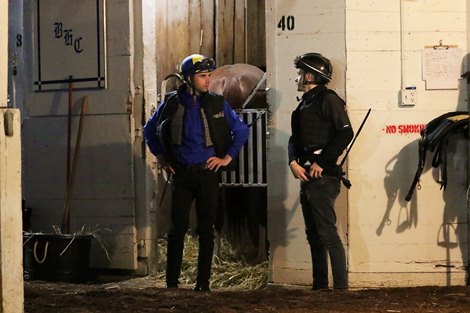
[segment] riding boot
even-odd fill
[[[213,254],[214,244],[214,235],[204,235],[199,237],[199,247],[198,262],[197,285],[204,288],[209,286],[209,282],[211,274],[211,270]]]
[[[329,250],[330,259],[331,263],[333,279],[333,288],[337,290],[343,290],[348,289],[348,280],[346,268],[346,260],[345,251],[343,246],[340,241],[335,247]]]
[[[176,236],[171,236],[171,234],[168,238],[167,255],[167,264],[166,279],[167,287],[177,287],[179,283],[178,279],[180,275],[183,254],[184,244],[184,237]]]
[[[311,245],[312,266],[313,282],[312,289],[317,290],[328,289],[329,282],[328,279],[328,270],[327,253],[322,245],[314,244],[316,245]]]

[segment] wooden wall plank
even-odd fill
[[[266,65],[265,40],[266,40],[265,31],[265,0],[246,0],[246,63],[254,65],[259,67],[265,69]]]
[[[169,0],[167,13],[168,17],[168,45],[169,53],[166,62],[170,63],[170,71],[163,74],[166,75],[176,72],[178,70],[178,66],[183,58],[190,54],[189,39],[190,38],[189,33],[189,3],[186,1],[173,1]]]
[[[233,25],[235,3],[234,0],[216,0],[216,40],[215,55],[218,66],[221,66],[227,64],[233,64],[234,56],[233,46],[234,38],[234,32]]]
[[[215,58],[218,66],[236,63],[246,63],[265,68],[265,5],[264,0],[193,0],[185,1],[155,0],[157,4],[157,31],[157,84],[158,92],[161,92],[161,82],[165,76],[176,71],[179,64],[183,58],[191,53],[200,53]]]
[[[258,14],[257,18],[258,24],[258,36],[256,41],[258,45],[257,50],[257,62],[249,63],[257,66],[266,71],[266,24],[265,26],[266,20],[266,11],[265,13],[266,5],[266,0],[257,0],[258,4]]]
[[[215,48],[215,35],[214,31],[215,31],[214,25],[215,25],[214,15],[215,9],[214,0],[201,0],[201,18],[202,26],[201,24],[202,34],[202,40],[201,53],[208,56],[215,58],[214,46]]]
[[[201,4],[201,0],[189,0],[188,25],[189,43],[189,47],[190,53],[197,53],[201,54],[201,27],[203,23],[201,12],[202,8]]]
[[[235,0],[234,28],[234,43],[233,41],[234,58],[233,63],[246,63],[245,52],[245,41],[246,31],[245,27],[246,23],[245,18],[245,0]]]
[[[157,94],[160,93],[160,86],[163,78],[169,71],[169,64],[166,60],[166,56],[168,44],[167,31],[167,25],[168,21],[167,16],[167,0],[156,0],[156,58],[157,74],[156,72],[157,80]]]

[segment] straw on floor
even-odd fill
[[[267,285],[268,273],[268,261],[256,264],[251,264],[242,257],[235,255],[230,245],[226,240],[222,239],[219,256],[214,256],[214,260],[212,268],[211,289],[224,288],[243,290],[263,289]],[[197,263],[198,243],[197,238],[187,235],[185,241],[185,247],[183,260],[180,279],[181,284],[194,284],[197,270]],[[158,249],[158,271],[156,275],[159,280],[165,281],[166,257],[166,239],[160,239]]]

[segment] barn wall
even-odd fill
[[[2,1],[1,6],[2,4],[2,25],[1,23],[2,29],[2,34],[1,32],[2,39],[0,43],[0,51],[3,53],[0,53],[0,68],[3,68],[0,72],[0,106],[5,106],[7,101],[7,89],[8,65],[7,67],[8,61],[8,53],[4,53],[7,51],[8,40],[8,2]]]
[[[9,10],[8,1],[0,0],[0,311],[5,313],[12,312],[24,312],[24,300],[22,254],[21,245],[22,241],[21,226],[21,134],[19,109],[7,109],[7,88],[9,67],[8,66],[8,22]]]
[[[136,231],[138,264],[138,274],[149,274],[156,270],[157,263],[156,256],[158,247],[157,242],[155,190],[156,186],[154,175],[156,169],[154,160],[149,150],[145,148],[145,143],[143,138],[142,127],[150,115],[150,108],[155,106],[157,99],[156,72],[156,7],[154,3],[146,1],[134,0],[134,21],[135,37],[134,72],[133,76],[135,88],[133,123],[131,135],[133,139],[133,166],[135,184],[134,185],[136,213]]]
[[[19,110],[5,107],[0,107],[0,239],[0,311],[5,313],[10,312],[23,312],[23,298],[24,294],[23,285],[23,265],[22,261],[23,255],[22,245],[21,200],[21,140],[20,117]],[[0,39],[6,39],[6,33],[0,32]],[[6,80],[0,87],[6,90]],[[0,7],[6,9],[6,7],[0,3]]]
[[[107,88],[72,90],[72,150],[75,145],[80,110],[85,95],[90,101],[85,117],[81,146],[71,202],[72,232],[78,232],[84,225],[86,230],[100,229],[97,234],[103,239],[112,260],[107,259],[98,241],[93,244],[91,266],[98,267],[131,270],[136,270],[144,274],[152,270],[155,236],[154,225],[155,206],[152,212],[150,203],[154,188],[153,180],[148,174],[153,166],[144,159],[145,150],[142,142],[141,127],[146,114],[144,103],[151,105],[156,103],[155,60],[155,7],[138,0],[132,1],[106,0],[106,34]],[[24,95],[24,100],[19,104],[23,110],[24,194],[27,206],[32,208],[32,232],[52,232],[52,225],[60,225],[66,190],[67,126],[68,91],[33,92],[33,52],[36,48],[33,17],[35,2],[25,2],[24,11],[17,12],[18,16],[24,15],[24,56],[19,61],[22,69],[18,77],[24,81],[19,87]]]
[[[261,67],[265,66],[265,27],[264,0],[249,1],[243,0],[196,0],[184,1],[156,0],[157,10],[157,74],[159,93],[162,80],[169,74],[177,72],[179,64],[184,57],[194,53],[199,53],[214,58],[218,66],[237,63],[246,63]]]
[[[364,284],[413,285],[431,284],[440,285],[465,284],[465,267],[468,262],[468,222],[465,197],[466,189],[466,175],[467,141],[455,138],[451,143],[448,152],[449,185],[445,191],[440,190],[440,185],[436,182],[437,170],[427,167],[421,178],[421,190],[417,190],[410,203],[404,200],[416,169],[419,133],[390,132],[390,126],[424,124],[441,114],[451,111],[467,109],[467,90],[465,80],[460,80],[459,89],[439,90],[427,90],[422,78],[421,55],[423,47],[438,45],[441,39],[444,44],[457,46],[467,52],[467,9],[465,1],[429,1],[404,1],[382,5],[375,1],[361,2],[349,1],[347,7],[347,47],[348,70],[346,74],[348,103],[353,110],[351,114],[353,122],[357,126],[368,107],[373,109],[371,120],[364,129],[365,135],[358,143],[350,159],[349,173],[357,188],[350,191],[350,270],[352,281],[359,286]],[[396,99],[401,86],[417,86],[417,104],[412,107],[398,107]],[[459,73],[466,68],[465,55],[461,55]]]
[[[335,68],[332,85],[340,95],[344,95],[344,78],[342,74],[345,68],[345,5],[344,0],[326,1],[281,1],[271,2],[267,9],[266,27],[267,47],[267,67],[269,91],[268,102],[272,116],[268,152],[268,235],[271,251],[270,278],[274,283],[311,284],[310,250],[305,238],[304,225],[299,202],[299,185],[297,180],[293,179],[287,164],[287,142],[290,135],[290,115],[297,104],[296,96],[300,96],[296,90],[296,71],[293,65],[294,57],[306,52],[317,51],[330,57]],[[339,207],[338,218],[342,233],[346,233],[345,199],[341,198],[342,203]]]
[[[156,214],[159,198],[155,188],[161,181],[155,181],[156,164],[154,158],[143,145],[141,128],[156,106],[160,83],[167,74],[174,72],[182,58],[190,53],[198,52],[222,59],[218,63],[248,62],[260,66],[264,66],[264,1],[229,1],[195,0],[184,3],[180,1],[128,1],[106,0],[106,33],[107,89],[73,90],[72,146],[75,144],[80,109],[84,96],[88,96],[89,106],[86,116],[77,175],[71,203],[73,232],[83,226],[102,229],[100,233],[112,257],[111,261],[106,260],[103,250],[97,245],[93,247],[92,266],[137,270],[140,274],[151,271],[152,254],[157,248],[153,240],[156,235]],[[22,111],[24,137],[24,195],[27,206],[32,208],[32,231],[50,232],[52,225],[59,225],[66,191],[67,109],[68,91],[33,92],[33,78],[34,69],[33,52],[36,48],[33,16],[36,2],[26,2],[15,6],[15,15],[10,19],[12,35],[23,35],[23,46],[10,48],[9,53],[17,55],[16,104]],[[226,24],[234,25],[232,32],[236,42],[228,43],[229,39],[223,31]],[[225,14],[232,14],[231,22],[227,20]]]
[[[438,45],[440,40],[445,44],[456,45],[466,53],[468,36],[466,1],[397,1],[393,2],[340,0],[327,2],[299,0],[294,2],[278,0],[267,6],[267,46],[268,80],[270,88],[269,103],[273,111],[273,128],[271,132],[268,164],[269,168],[268,225],[271,250],[270,280],[275,283],[311,284],[310,259],[298,197],[298,182],[292,178],[287,165],[287,141],[290,134],[290,114],[297,104],[294,80],[296,76],[292,63],[294,55],[310,51],[321,52],[332,60],[334,71],[331,87],[345,97],[353,127],[357,130],[368,109],[373,109],[369,119],[349,156],[348,175],[353,185],[350,191],[343,190],[338,206],[340,232],[346,232],[350,286],[357,287],[465,284],[465,267],[468,262],[468,224],[465,195],[467,144],[464,139],[454,138],[449,149],[449,184],[445,192],[435,180],[438,174],[436,169],[425,168],[421,182],[421,190],[416,192],[411,202],[404,200],[416,170],[419,133],[399,131],[401,125],[423,125],[440,114],[450,111],[467,109],[467,89],[463,79],[458,82],[459,89],[427,90],[422,79],[421,52],[426,45]],[[400,88],[416,86],[418,102],[413,106],[400,106],[399,101]],[[278,28],[279,19],[288,15],[295,17],[295,28],[291,30]],[[462,57],[462,70],[467,67]],[[346,219],[341,217],[346,211]]]

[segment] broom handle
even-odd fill
[[[88,103],[88,98],[89,97],[85,96],[82,103],[78,132],[76,142],[75,148],[73,156],[72,166],[70,174],[70,178],[67,185],[66,196],[63,214],[62,225],[62,232],[66,234],[70,233],[70,202],[73,189],[73,184],[76,172],[81,141],[82,133],[83,133],[84,115],[87,109]]]
[[[66,184],[68,185],[70,178],[70,169],[71,161],[70,163],[71,157],[70,158],[71,150],[71,121],[72,101],[72,76],[69,76],[68,88],[68,110],[67,123],[68,127],[67,132],[67,172],[66,179],[67,177]]]

